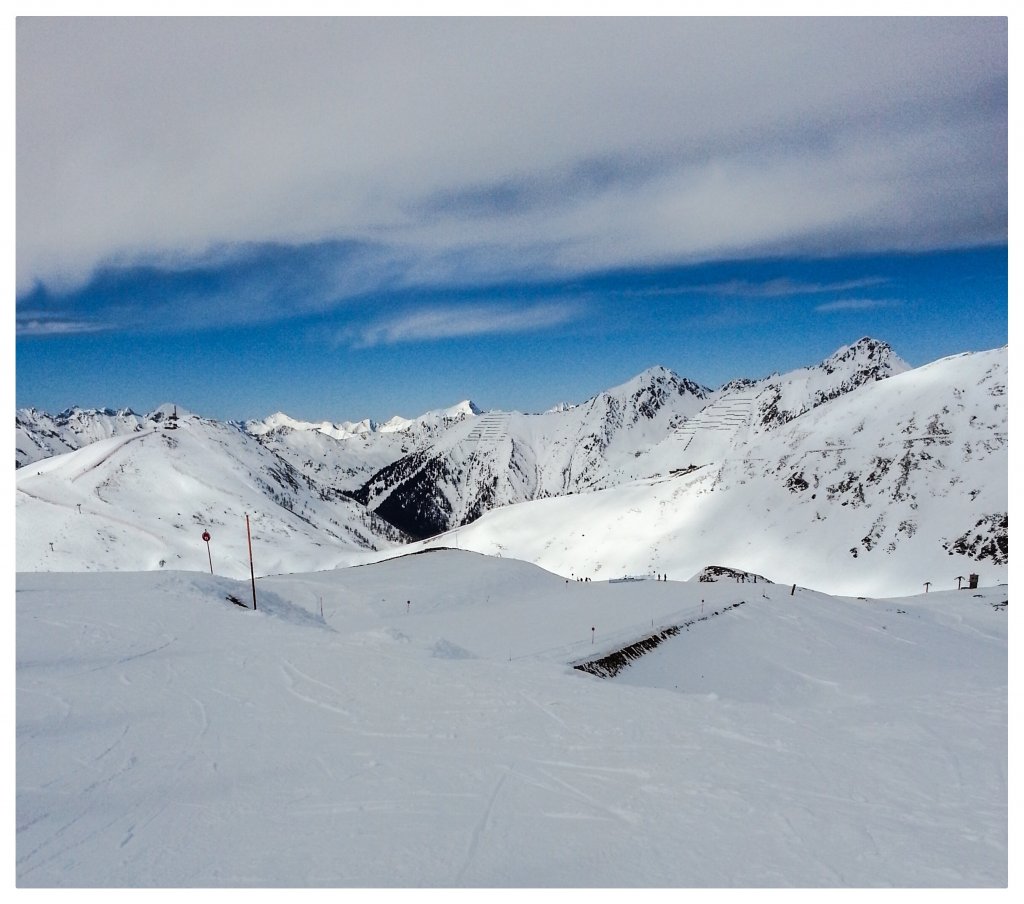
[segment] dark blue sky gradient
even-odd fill
[[[658,363],[712,388],[737,376],[755,377],[812,364],[865,334],[887,341],[913,366],[962,351],[986,349],[1008,343],[1006,247],[935,253],[728,262],[594,274],[568,279],[476,286],[426,286],[378,291],[344,299],[300,296],[310,285],[308,259],[325,255],[318,249],[264,249],[258,266],[212,266],[177,272],[145,268],[105,273],[70,296],[45,298],[47,309],[101,327],[93,332],[20,336],[17,342],[17,406],[56,411],[70,406],[127,407],[143,412],[170,401],[206,416],[237,419],[263,416],[279,409],[301,419],[354,420],[416,414],[470,397],[484,408],[542,410],[563,401],[577,402]],[[457,319],[460,311],[506,305],[524,307],[538,304],[565,305],[570,314],[560,323],[508,332],[366,343],[360,338],[374,321],[441,305]],[[245,306],[226,302],[225,295],[243,295],[261,279],[276,286],[277,298],[246,323]],[[39,300],[27,297],[20,306],[31,311]],[[288,279],[300,259],[301,278]]]

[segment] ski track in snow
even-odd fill
[[[482,837],[487,833],[494,814],[495,803],[508,776],[508,771],[502,771],[496,782],[490,795],[486,802],[482,815],[471,831],[469,842],[463,862],[456,875],[454,884],[458,886],[464,885],[466,873],[475,865],[476,853]]]
[[[266,579],[264,610],[240,610],[223,599],[231,581],[197,574],[21,575],[18,594],[17,873],[19,886],[138,886],[311,885],[377,887],[1000,885],[1006,878],[1006,612],[995,609],[1006,589],[880,601],[843,600],[766,585],[750,605],[669,638],[608,681],[575,672],[568,663],[566,638],[619,616],[615,637],[637,638],[681,612],[735,601],[731,583],[575,585],[517,562],[452,551],[344,571]],[[405,585],[418,587],[418,614],[386,601],[406,597]],[[475,658],[438,657],[439,637],[452,649],[473,649]],[[527,658],[509,662],[509,644],[535,650]]]

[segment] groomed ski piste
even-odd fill
[[[251,583],[195,571],[21,573],[17,580],[17,786],[16,877],[18,887],[678,888],[733,887],[1005,887],[1007,883],[1007,586],[1000,584],[883,600],[832,596],[788,583],[680,580],[576,581],[514,559],[443,549],[359,567],[257,578],[254,612]],[[674,627],[678,628],[608,679],[577,669]]]

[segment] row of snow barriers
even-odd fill
[[[755,401],[755,397],[735,397],[715,402],[707,406],[695,415],[685,421],[675,431],[676,438],[688,440],[700,430],[713,430],[733,432],[748,425]]]
[[[509,414],[505,412],[490,413],[479,416],[476,423],[463,440],[471,442],[496,442],[502,439],[506,434],[509,421]]]
[[[747,601],[740,601],[676,625],[670,626],[609,654],[600,657],[572,664],[572,668],[604,678],[614,677],[631,663],[657,647],[667,638],[677,635],[683,630],[689,631],[690,627],[745,604]]]

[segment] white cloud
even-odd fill
[[[102,331],[107,326],[93,322],[50,317],[46,315],[19,315],[16,324],[16,335],[20,337],[39,336],[51,336],[77,334]]]
[[[17,22],[17,171],[18,287],[68,287],[85,279],[99,263],[169,256],[185,261],[215,246],[243,242],[366,241],[438,279],[457,278],[464,268],[493,277],[781,252],[814,253],[943,247],[1006,240],[1006,19],[486,18],[21,18]]]
[[[646,296],[693,294],[704,294],[716,296],[744,298],[777,298],[847,291],[876,286],[887,281],[886,277],[869,277],[829,282],[811,282],[782,277],[759,281],[734,279],[710,283],[678,286],[669,288],[629,290],[628,294]]]
[[[837,300],[821,304],[815,307],[815,312],[824,313],[872,310],[883,308],[897,307],[902,305],[902,301],[895,299],[859,298]]]
[[[362,329],[357,336],[347,335],[356,347],[362,348],[411,342],[430,341],[481,335],[529,332],[560,325],[573,320],[580,315],[581,306],[573,303],[542,303],[522,307],[502,304],[492,305],[438,306],[415,310],[382,320]]]

